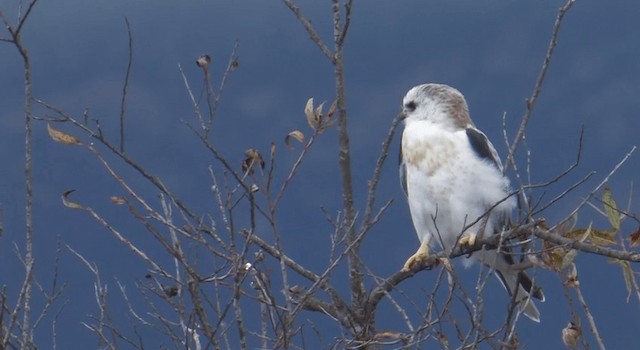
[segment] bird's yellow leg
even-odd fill
[[[457,242],[462,246],[472,246],[474,245],[477,238],[477,234],[472,232],[468,232],[470,233],[464,233]]]
[[[428,259],[429,255],[429,243],[430,239],[426,238],[422,241],[416,253],[411,256],[405,263],[402,269],[403,272],[407,272],[411,271],[414,265],[424,263]]]

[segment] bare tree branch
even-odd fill
[[[125,133],[125,109],[127,93],[130,76],[131,69],[133,58],[133,41],[131,27],[128,19],[125,15],[125,21],[127,30],[128,38],[128,60],[126,72],[122,91],[122,95],[120,107],[120,152],[124,153]]]
[[[555,49],[557,45],[561,24],[566,14],[574,4],[576,0],[567,0],[565,4],[560,8],[554,25],[550,41],[544,61],[533,89],[532,95],[526,100],[526,110],[524,115],[522,118],[518,131],[511,144],[507,157],[503,171],[503,173],[506,173],[511,165],[514,165],[514,157],[518,146],[523,139],[529,120],[533,112],[534,107],[543,85],[545,77]]]

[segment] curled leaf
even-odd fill
[[[73,202],[68,199],[68,196],[76,190],[74,189],[73,189],[65,191],[62,195],[62,199],[63,205],[69,208],[74,209],[85,209],[85,207],[77,203]]]
[[[285,144],[288,148],[292,148],[291,141],[292,138],[296,140],[301,143],[304,142],[304,135],[301,131],[297,130],[294,130],[289,133],[285,138]]]
[[[566,346],[571,349],[575,349],[578,345],[578,341],[581,334],[580,327],[572,322],[569,322],[567,326],[562,330],[562,340],[565,345]]]
[[[332,115],[334,114],[337,107],[337,101],[334,101],[327,112],[327,115],[323,114],[323,109],[325,102],[322,102],[321,104],[314,108],[313,102],[313,98],[310,98],[307,102],[305,109],[305,114],[308,122],[312,129],[314,129],[318,134],[335,124],[335,120],[331,120]]]
[[[318,121],[314,112],[313,102],[313,98],[309,98],[305,106],[304,111],[307,120],[312,129],[316,129],[318,125]]]
[[[604,192],[602,196],[602,200],[604,205],[604,210],[607,217],[613,229],[617,232],[620,228],[621,222],[620,214],[618,210],[617,204],[613,198],[611,190],[609,187],[605,187]]]
[[[112,196],[109,198],[111,202],[117,205],[122,205],[126,203],[126,199],[122,197],[118,196]]]
[[[196,61],[196,65],[201,68],[206,69],[207,69],[212,60],[210,55],[206,54],[202,54]]]
[[[76,144],[81,144],[81,141],[75,137],[71,135],[65,133],[54,128],[48,123],[47,125],[47,129],[50,136],[54,141],[69,145]]]
[[[258,164],[263,170],[265,166],[265,161],[261,155],[256,149],[250,148],[245,151],[245,158],[242,164],[242,168],[243,172],[248,173],[252,172],[255,165]]]

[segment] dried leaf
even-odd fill
[[[329,117],[332,117],[335,112],[337,105],[337,100],[334,100],[327,113],[328,118]]]
[[[578,253],[578,251],[574,249],[570,249],[572,250],[567,251],[562,258],[562,262],[560,268],[563,270],[569,267],[573,262]]]
[[[562,331],[562,340],[565,345],[566,346],[571,349],[577,348],[578,344],[579,336],[580,338],[581,332],[580,327],[573,323],[574,322],[570,322]]]
[[[245,173],[253,171],[253,167],[257,164],[260,165],[261,169],[264,169],[265,165],[265,161],[261,155],[256,149],[250,148],[245,151],[245,158],[242,164],[242,169]]]
[[[77,144],[81,144],[81,141],[75,137],[71,135],[65,133],[54,128],[48,123],[47,126],[48,132],[50,136],[54,141],[69,145]]]
[[[572,264],[565,266],[564,270],[566,273],[567,279],[564,283],[565,286],[570,287],[578,287],[579,285],[578,275],[576,266],[574,263],[570,263]]]
[[[602,199],[604,206],[604,210],[610,223],[612,227],[615,231],[620,231],[621,220],[617,205],[613,198],[611,190],[609,187],[605,187]]]
[[[68,196],[76,190],[74,189],[70,190],[66,190],[62,195],[62,199],[63,205],[69,208],[74,209],[85,209],[84,206],[83,206],[79,204],[68,200]]]
[[[285,138],[285,143],[287,147],[291,149],[292,148],[291,141],[292,138],[296,140],[301,143],[305,142],[304,141],[304,135],[301,131],[297,130],[294,130],[289,133]]]
[[[165,287],[164,288],[164,293],[170,298],[175,296],[178,295],[179,291],[179,288],[176,286],[167,286]]]
[[[321,122],[322,128],[321,126],[322,131],[331,127],[336,124],[336,120],[334,119],[323,118],[323,119]]]
[[[122,205],[126,203],[126,199],[122,197],[116,196],[112,196],[109,198],[111,202],[118,205]]]
[[[542,260],[546,266],[555,271],[560,271],[562,267],[565,254],[566,256],[567,251],[559,246],[554,248],[549,245],[541,255]]]
[[[564,236],[566,233],[574,229],[577,223],[578,215],[578,213],[576,212],[565,220],[556,226],[555,230],[554,231]]]
[[[631,242],[631,246],[634,247],[638,247],[636,246],[640,245],[640,226],[637,231],[629,235],[629,238]]]
[[[565,237],[576,239],[582,241],[587,241],[595,245],[599,246],[603,246],[614,245],[617,243],[615,239],[615,232],[611,231],[605,231],[596,229],[590,228],[579,228],[565,233]]]
[[[270,151],[270,158],[272,161],[275,157],[276,148],[276,144],[272,142],[271,144]]]
[[[304,110],[308,123],[311,127],[311,128],[315,130],[317,128],[318,124],[318,118],[317,120],[316,115],[314,112],[313,102],[313,98],[309,98],[307,102]]]
[[[324,100],[321,104],[316,107],[315,112],[315,116],[316,120],[321,120],[322,116],[322,110],[325,103]]]
[[[196,61],[196,65],[201,68],[206,69],[207,69],[212,60],[210,55],[206,54],[202,54]]]
[[[633,287],[634,285],[634,273],[628,261],[619,260],[617,259],[613,259],[613,262],[619,264],[622,270],[626,289],[627,291],[627,299],[629,299],[634,289]]]

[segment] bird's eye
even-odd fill
[[[405,109],[411,112],[415,110],[416,108],[416,103],[413,101],[409,101],[411,102],[406,103],[404,107],[405,107]]]

